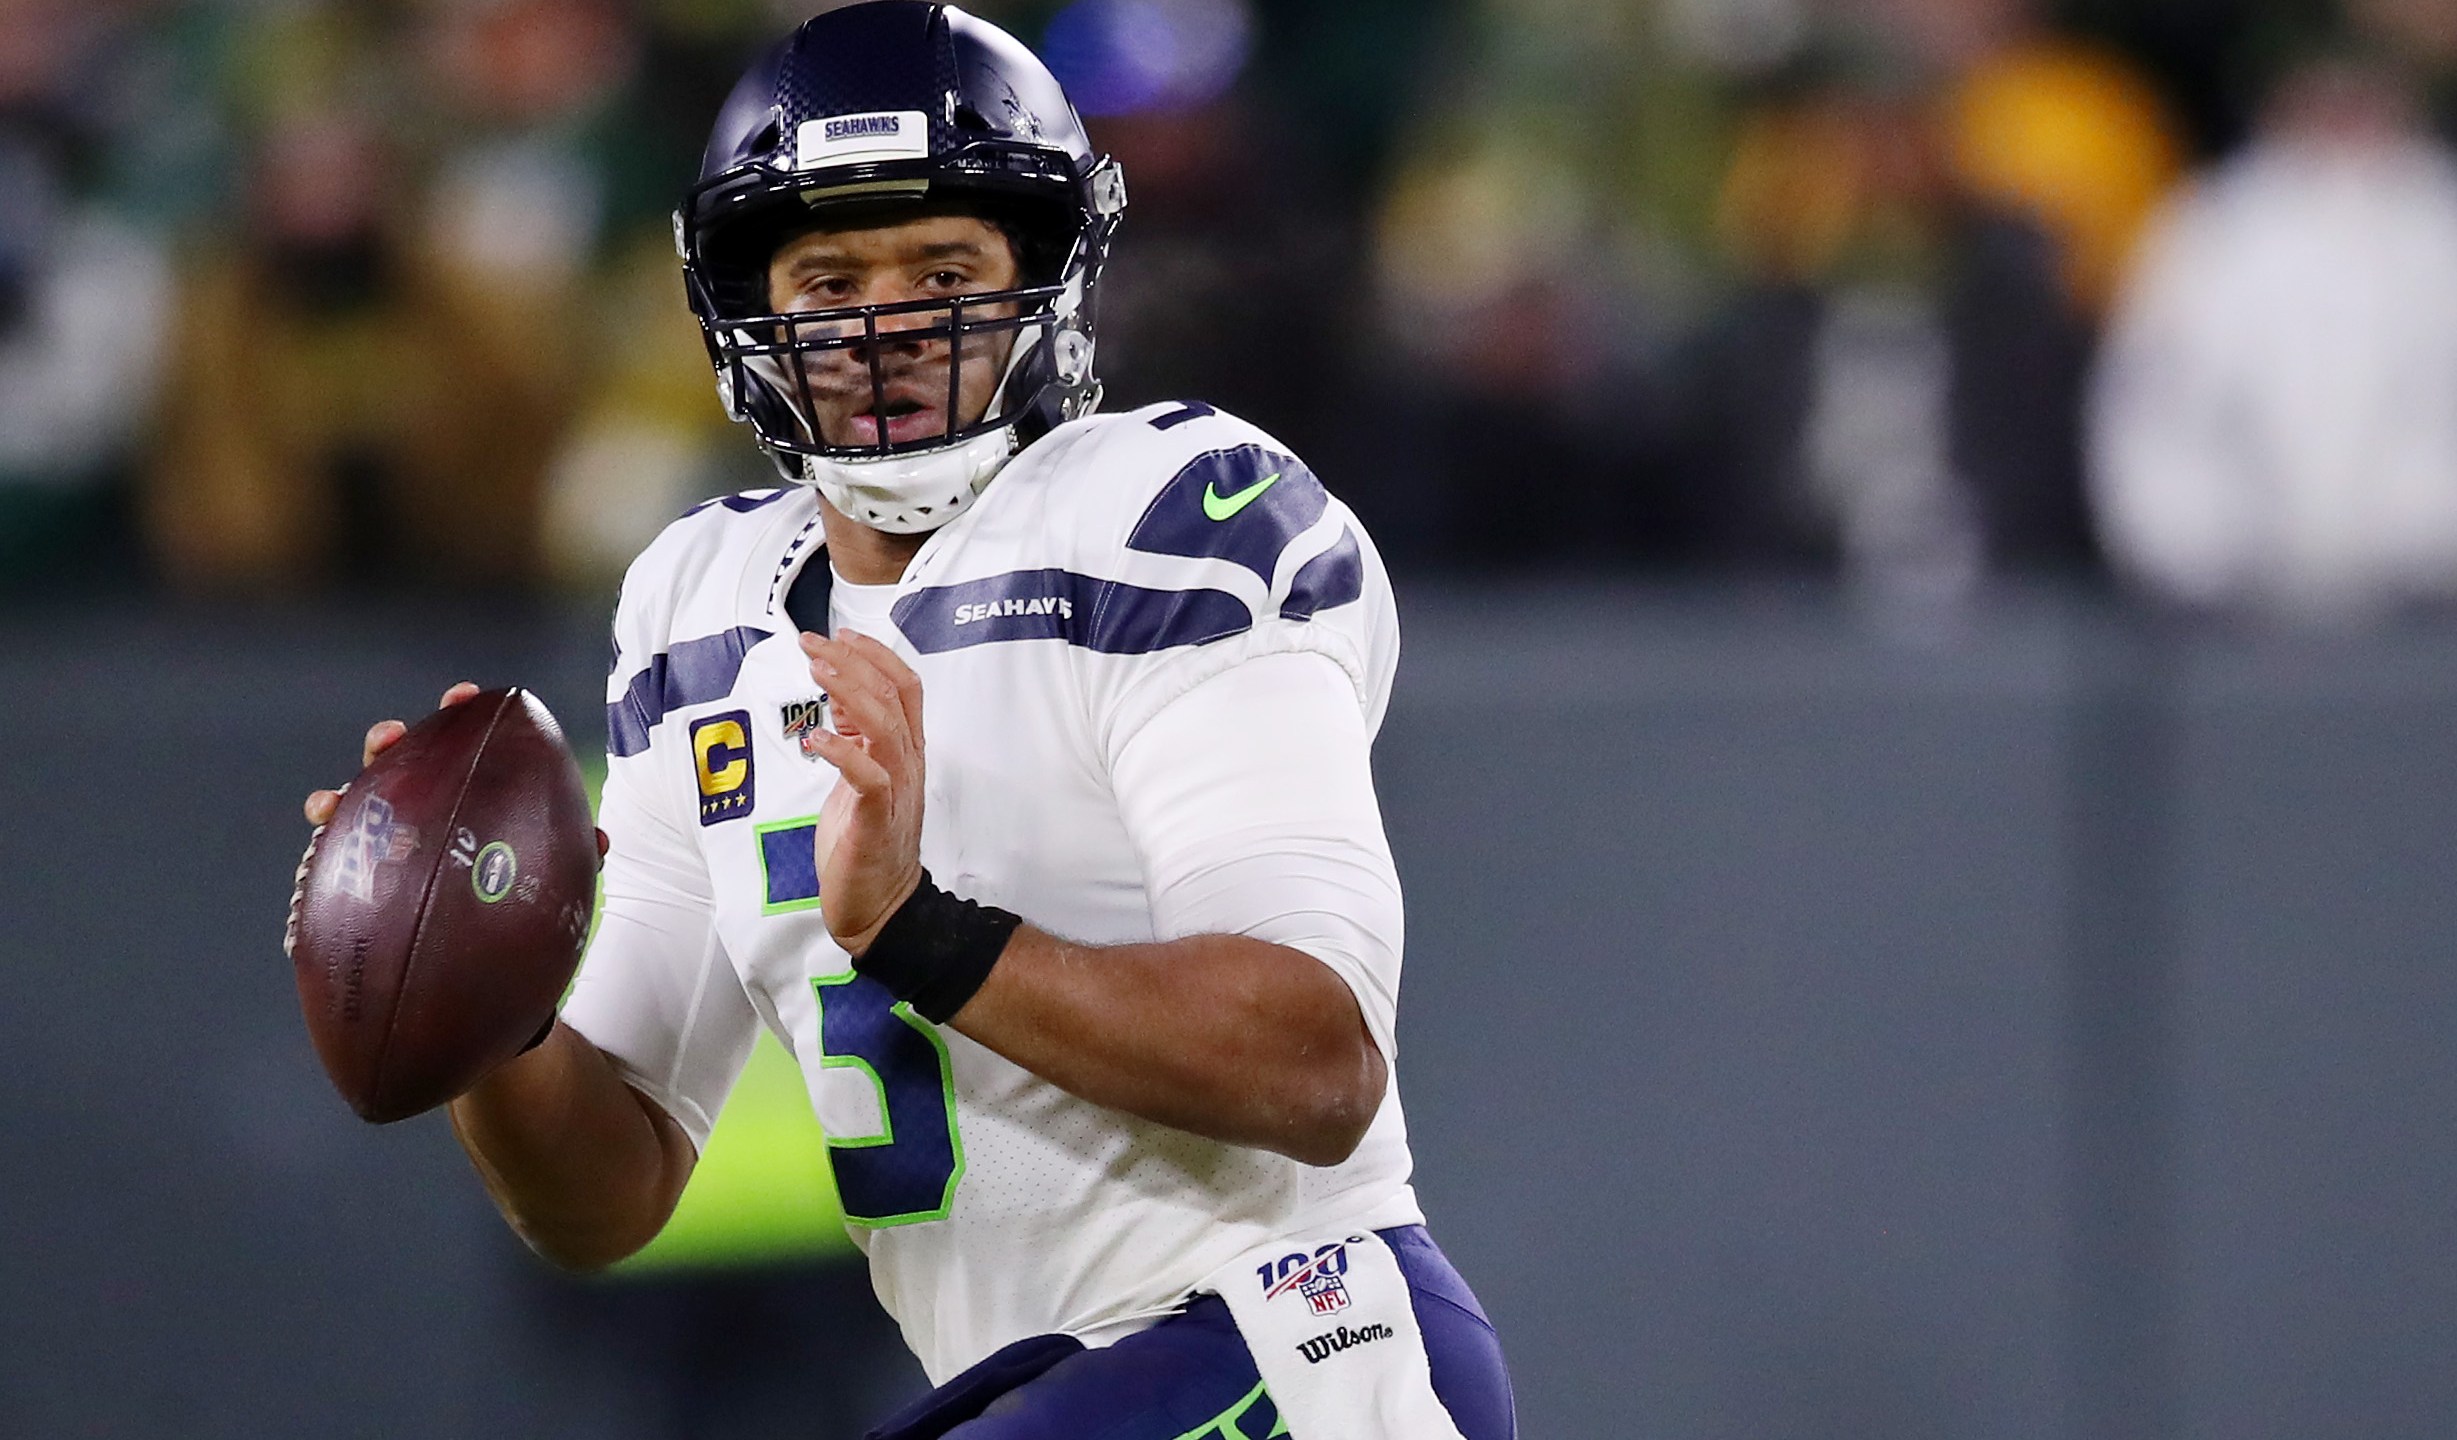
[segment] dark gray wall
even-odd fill
[[[1411,911],[1400,1064],[1433,1226],[1503,1326],[1531,1440],[1577,1437],[2446,1436],[2457,1424],[2451,1065],[2457,923],[2457,632],[2282,643],[2150,631],[2050,597],[2009,597],[1967,623],[1903,633],[1810,598],[1421,591],[1404,596],[1409,648],[1378,766]],[[331,1097],[307,1047],[277,943],[305,788],[346,774],[368,717],[421,710],[449,678],[534,683],[579,734],[592,734],[602,652],[598,617],[467,605],[453,610],[20,616],[0,624],[0,1062],[8,1182],[0,1187],[0,1434],[139,1436],[842,1434],[914,1383],[852,1273],[825,1270],[700,1286],[582,1286],[548,1278],[504,1238],[437,1120],[369,1131]]]

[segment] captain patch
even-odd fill
[[[750,814],[754,800],[754,777],[749,712],[739,710],[706,717],[692,723],[689,737],[699,795],[699,818],[703,827]]]

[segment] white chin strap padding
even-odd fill
[[[861,524],[889,533],[908,534],[932,531],[966,510],[1015,452],[1014,429],[1004,426],[955,446],[921,453],[855,460],[804,457],[804,475],[839,512]]]

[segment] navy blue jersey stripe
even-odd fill
[[[1149,553],[1230,560],[1252,570],[1268,585],[1285,546],[1321,519],[1329,498],[1319,479],[1297,459],[1253,444],[1199,455],[1180,470],[1154,497],[1127,540],[1128,548]]]
[[[1106,654],[1141,654],[1213,641],[1251,629],[1252,615],[1244,601],[1221,590],[1153,590],[1054,568],[1013,572],[914,592],[897,601],[891,615],[915,649],[926,654],[1009,640],[1054,639]]]
[[[762,491],[752,491],[717,497],[697,503],[684,513],[686,517],[698,514],[713,507],[721,507],[737,513],[749,513],[782,499],[792,492],[788,487]]]
[[[1211,405],[1198,401],[1180,402],[1177,408],[1152,418],[1147,422],[1156,429],[1167,430],[1196,419],[1213,415],[1217,412]]]
[[[1362,596],[1364,571],[1361,548],[1352,529],[1344,529],[1337,544],[1305,564],[1294,577],[1289,594],[1278,612],[1285,619],[1305,621],[1319,612],[1358,600]]]
[[[815,848],[818,827],[816,821],[788,821],[764,827],[757,833],[765,887],[765,913],[807,908],[821,897]]]
[[[619,757],[635,755],[648,749],[651,730],[675,709],[721,699],[730,694],[748,649],[769,638],[771,632],[742,625],[722,633],[682,642],[655,656],[630,681],[622,698],[608,705],[607,729],[609,754]]]

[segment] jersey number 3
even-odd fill
[[[865,1073],[878,1097],[883,1124],[879,1135],[857,1139],[828,1138],[832,1169],[845,1217],[853,1223],[877,1228],[945,1219],[963,1171],[963,1150],[957,1130],[951,1065],[945,1044],[935,1030],[874,980],[849,972],[814,981],[819,1004],[821,1063],[824,1068],[851,1068]]]

